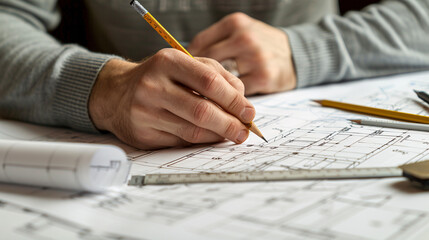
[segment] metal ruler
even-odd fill
[[[339,179],[351,179],[374,178],[379,178],[398,177],[403,176],[403,170],[397,167],[382,167],[380,168],[365,168],[339,169],[295,170],[264,171],[242,172],[226,172],[204,173],[186,173],[158,174],[136,175],[132,176],[128,184],[133,186],[154,185],[174,184],[181,183],[206,183],[229,182],[272,181],[301,180]]]

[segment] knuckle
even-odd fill
[[[170,49],[161,49],[161,50],[157,52],[153,57],[152,55],[152,61],[154,61],[156,63],[164,63],[173,61],[174,57],[173,58],[174,51],[173,51]]]
[[[232,87],[236,89],[239,93],[243,95],[244,94],[245,86],[243,82],[239,79],[235,77],[233,78],[231,78],[230,82]]]
[[[192,143],[199,143],[201,141],[201,137],[203,132],[203,129],[198,127],[191,127],[193,128],[186,132],[188,132],[188,134],[184,134],[187,136],[183,139],[186,141]]]
[[[243,108],[241,103],[242,103],[242,99],[240,95],[238,94],[236,94],[231,102],[229,103],[228,108],[228,109],[233,111],[237,109],[238,110]]]
[[[207,58],[207,64],[208,64],[216,69],[219,69],[222,65],[216,60],[211,58]]]
[[[226,19],[229,26],[230,26],[233,28],[239,28],[243,26],[244,26],[247,21],[248,17],[246,14],[239,12],[231,14],[226,18]]]
[[[245,87],[244,83],[240,80],[239,79],[235,81],[236,88],[240,93],[244,93]]]
[[[225,129],[224,136],[226,136],[235,137],[236,133],[238,129],[238,128],[235,124],[234,122],[230,121],[227,125]]]
[[[201,58],[197,58],[198,60],[206,65],[208,65],[210,67],[215,69],[219,67],[220,66],[221,66],[219,62],[218,61],[211,58],[199,57]],[[210,54],[211,50],[208,50],[207,53]]]
[[[199,125],[203,125],[209,120],[210,116],[210,106],[208,102],[204,100],[202,100],[194,107],[193,118],[195,124]]]
[[[203,73],[201,77],[201,79],[202,89],[207,92],[209,92],[213,90],[218,80],[218,74],[212,71],[208,71],[204,73]]]
[[[249,32],[243,32],[238,36],[237,40],[237,44],[239,45],[248,46],[256,46],[257,39],[256,39],[255,35]]]

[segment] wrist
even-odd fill
[[[100,71],[92,88],[89,100],[88,109],[90,117],[94,125],[98,130],[105,131],[111,131],[112,128],[111,123],[115,116],[115,114],[118,110],[117,108],[118,104],[128,87],[127,82],[126,73],[135,67],[136,64],[118,59],[112,59],[107,62]]]

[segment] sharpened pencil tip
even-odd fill
[[[312,99],[311,101],[321,104],[322,102],[322,100],[318,100]]]
[[[251,123],[245,124],[244,124],[251,132],[255,133],[255,134],[266,142],[268,143],[268,142],[264,137],[261,132],[252,121]]]
[[[349,119],[347,120],[355,123],[361,124],[361,120]]]

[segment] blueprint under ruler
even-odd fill
[[[429,234],[429,193],[414,187],[404,178],[387,179],[326,181],[311,181],[207,184],[136,187],[126,187],[100,195],[76,192],[68,192],[11,185],[0,185],[0,219],[8,219],[7,223],[0,226],[1,231],[12,239],[58,239],[61,235],[71,239],[162,239],[166,238],[183,239],[411,239],[425,239]],[[0,121],[0,138],[9,139],[110,143],[122,147],[133,161],[132,174],[141,174],[163,172],[239,171],[370,167],[393,166],[429,159],[429,133],[425,132],[356,125],[346,120],[367,117],[362,115],[321,107],[310,99],[329,99],[425,115],[429,115],[429,108],[416,97],[412,89],[429,91],[429,72],[317,87],[250,99],[258,109],[255,122],[267,139],[268,144],[253,135],[243,144],[239,145],[230,142],[179,149],[170,149],[150,152],[137,150],[120,143],[113,136],[84,134],[65,129],[47,128],[4,120]]]

